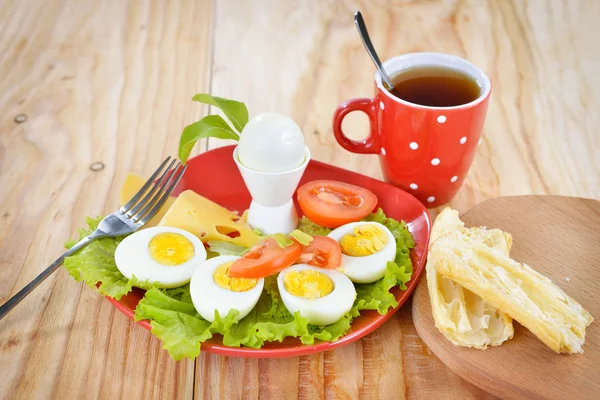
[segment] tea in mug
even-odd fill
[[[405,70],[394,76],[391,79],[395,89],[395,95],[403,100],[419,105],[435,107],[450,107],[462,105],[469,103],[477,99],[481,94],[482,90],[480,84],[471,76],[464,72],[452,68],[440,66],[421,66]]]

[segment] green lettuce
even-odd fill
[[[150,320],[153,333],[163,342],[163,349],[167,350],[174,360],[180,360],[186,357],[196,357],[200,351],[200,343],[212,338],[210,328],[211,323],[201,318],[195,309],[192,303],[188,284],[179,288],[162,290],[157,288],[153,288],[145,292],[144,298],[138,304],[135,310],[135,321]]]
[[[267,341],[281,341],[287,337],[298,337],[305,344],[312,344],[317,340],[337,340],[349,329],[351,318],[349,314],[334,324],[322,327],[310,325],[299,313],[292,315],[284,306],[277,289],[276,277],[265,278],[265,288],[257,304],[247,316],[236,322],[237,310],[232,310],[224,318],[215,311],[215,318],[212,323],[202,318],[195,309],[191,300],[189,285],[174,289],[161,289],[153,288],[147,291],[135,310],[135,320],[150,320],[152,331],[163,343],[163,347],[176,361],[187,357],[193,359],[199,355],[201,343],[209,339],[215,334],[222,335],[223,344],[232,347],[246,346],[259,349]]]
[[[296,337],[304,344],[312,344],[316,341],[336,341],[349,330],[353,319],[360,315],[360,310],[376,310],[382,315],[398,305],[393,294],[388,291],[395,286],[406,289],[405,284],[411,279],[412,269],[409,252],[414,245],[414,241],[405,224],[385,216],[381,209],[365,219],[381,223],[390,229],[396,240],[397,254],[394,262],[388,262],[384,278],[369,284],[355,284],[357,295],[353,308],[334,324],[323,326],[312,325],[298,313],[291,314],[281,300],[275,276],[265,278],[264,290],[257,304],[247,316],[236,322],[237,310],[232,310],[225,317],[216,313],[212,323],[202,318],[194,308],[188,285],[172,289],[160,289],[135,280],[127,280],[118,270],[114,261],[114,252],[121,239],[99,239],[65,260],[65,267],[76,280],[82,280],[92,287],[99,283],[98,292],[117,299],[130,291],[132,286],[146,287],[147,291],[135,310],[135,321],[149,320],[153,332],[163,343],[163,347],[176,361],[187,357],[193,359],[200,354],[201,343],[209,339],[215,334],[220,334],[224,345],[235,347],[242,346],[260,348],[266,341],[281,341],[287,337]],[[215,241],[210,243],[211,256],[229,254],[242,255],[247,249],[227,243]],[[321,227],[303,216],[297,229],[312,236],[325,235],[331,232],[329,228]],[[80,231],[80,237],[85,236],[95,229],[101,219],[88,219],[89,229]],[[67,246],[72,246],[76,241],[70,241]]]
[[[325,236],[329,234],[332,230],[332,229],[318,225],[313,222],[305,216],[300,219],[299,224],[297,229],[311,236]]]
[[[139,281],[135,276],[129,279],[122,275],[115,264],[114,254],[117,246],[123,238],[101,238],[89,244],[71,256],[66,257],[63,264],[71,276],[77,281],[84,281],[87,285],[96,290],[103,295],[111,297],[118,300],[124,295],[131,291],[133,286],[148,289],[152,287],[151,283]],[[96,230],[97,227],[103,217],[93,218],[88,217],[86,221],[88,225],[88,229],[79,229],[79,239],[75,240],[70,240],[64,245],[68,248],[71,248],[81,239]]]

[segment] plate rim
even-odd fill
[[[318,353],[331,350],[344,345],[358,340],[376,330],[394,315],[406,302],[416,288],[424,271],[432,228],[432,218],[426,207],[417,199],[409,193],[398,187],[377,179],[327,163],[311,159],[308,165],[315,164],[347,174],[358,176],[364,179],[375,181],[379,184],[386,185],[401,191],[412,198],[422,210],[427,227],[425,245],[425,251],[418,265],[413,265],[413,274],[405,290],[400,290],[400,297],[395,295],[398,305],[383,315],[377,314],[371,323],[359,330],[351,332],[332,342],[321,341],[308,345],[301,344],[295,347],[279,348],[254,348],[242,346],[238,347],[230,347],[222,344],[207,342],[201,343],[201,352],[244,358],[283,358],[294,357]],[[139,325],[151,332],[151,326],[148,320],[135,321],[134,312],[121,301],[110,297],[104,296],[111,304],[127,317]],[[232,151],[237,145],[229,145],[206,151],[189,159],[188,163],[211,153],[218,152]],[[376,310],[366,310],[372,312],[378,313]],[[399,290],[397,285],[392,290]]]

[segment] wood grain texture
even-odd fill
[[[0,6],[0,111],[0,301],[4,301],[31,280],[62,252],[65,239],[74,234],[87,215],[99,215],[116,210],[119,186],[128,171],[134,170],[147,175],[168,155],[176,152],[179,134],[184,125],[199,118],[206,110],[188,101],[194,91],[209,90],[212,5],[208,2],[118,1],[88,2],[74,1],[3,1]],[[75,281],[62,268],[38,288],[0,323],[0,363],[5,366],[0,381],[0,398],[110,398],[193,397],[194,361],[174,362],[161,348],[160,342],[118,312],[100,296]],[[104,168],[94,173],[89,167],[96,162],[103,162]],[[19,125],[14,119],[22,113],[28,119]]]
[[[549,278],[597,319],[600,314],[600,290],[597,283],[600,279],[597,261],[600,256],[600,202],[596,200],[557,196],[515,196],[488,200],[469,210],[462,219],[468,227],[485,225],[491,228],[499,228],[511,233],[513,237],[513,245],[510,252],[512,258],[528,265]],[[568,355],[555,353],[524,327],[516,322],[514,338],[499,346],[489,348],[485,351],[455,346],[438,331],[433,320],[426,278],[419,283],[413,298],[412,314],[418,333],[437,356],[456,373],[487,391],[503,398],[563,399],[567,398],[596,399],[600,390],[600,383],[597,378],[600,374],[600,327],[596,320],[587,328],[583,354]]]
[[[119,184],[129,169],[147,175],[166,154],[175,154],[181,128],[205,115],[208,109],[189,100],[194,93],[205,92],[246,101],[252,115],[269,110],[287,113],[299,123],[315,159],[381,178],[377,157],[347,153],[336,144],[331,132],[331,114],[338,103],[349,98],[371,96],[374,69],[352,25],[352,14],[359,8],[365,17],[371,36],[383,59],[408,51],[439,51],[466,57],[489,73],[494,85],[483,141],[467,179],[452,205],[462,212],[488,198],[504,195],[538,193],[600,197],[600,134],[600,58],[595,41],[600,4],[593,0],[510,1],[448,0],[333,1],[135,0],[78,1],[74,0],[4,0],[0,9],[0,303],[20,289],[60,253],[66,236],[73,235],[87,215],[98,215],[116,208]],[[286,360],[240,360],[204,354],[195,362],[171,362],[156,339],[115,311],[109,303],[59,270],[0,324],[0,364],[10,366],[0,379],[0,398],[160,397],[167,398],[486,398],[483,392],[456,376],[428,351],[413,327],[409,304],[402,308],[389,322],[363,340],[328,353]],[[354,139],[365,135],[367,119],[351,114],[343,127]],[[218,140],[198,144],[196,152],[224,144]],[[103,162],[104,168],[96,173],[88,169],[93,162]],[[18,114],[28,115],[25,123],[14,122]]]

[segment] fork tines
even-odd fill
[[[187,167],[182,165],[178,160],[167,157],[130,201],[125,204],[119,211],[134,222],[142,225],[148,222],[159,210],[166,201],[182,177]]]

